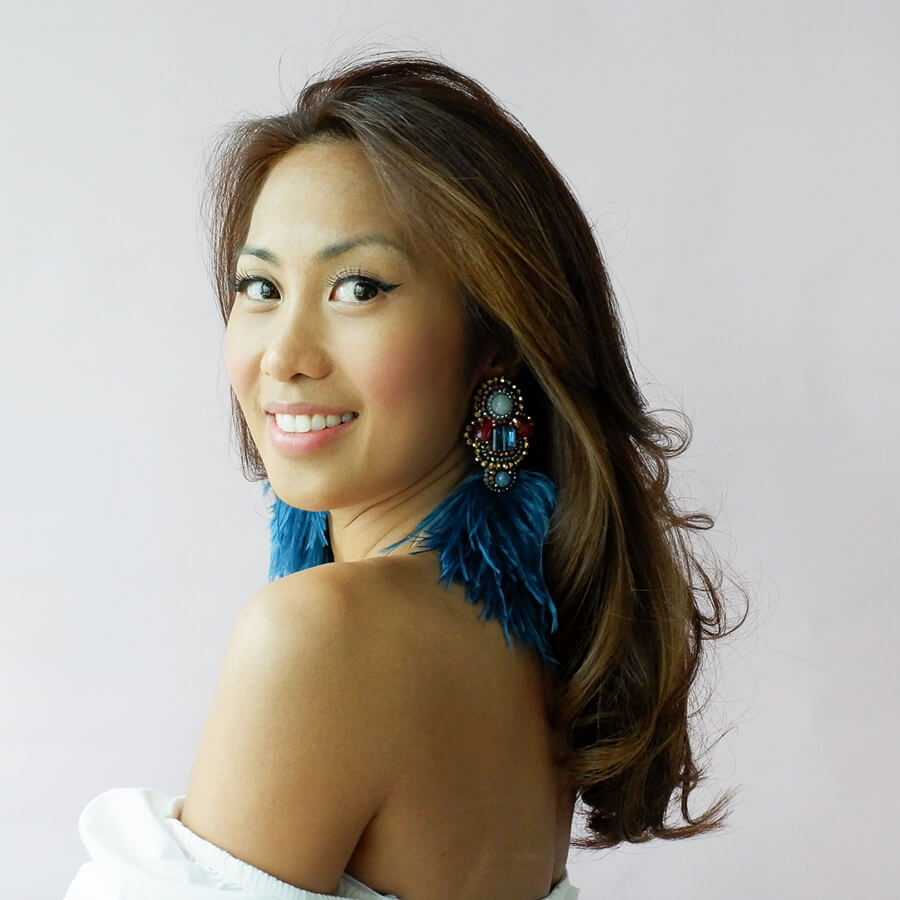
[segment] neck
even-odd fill
[[[335,562],[354,561],[381,556],[380,549],[401,540],[472,472],[472,461],[466,447],[459,447],[450,452],[434,469],[402,491],[371,503],[362,508],[333,510],[328,513],[330,545]],[[389,555],[408,555],[412,549],[408,543],[391,551]]]

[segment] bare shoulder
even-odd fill
[[[406,707],[417,706],[429,684],[422,671],[434,673],[447,667],[439,665],[443,656],[448,662],[459,652],[466,629],[472,630],[477,611],[464,601],[462,589],[446,591],[422,560],[380,558],[343,563],[327,563],[268,583],[253,596],[237,618],[234,641],[255,648],[250,651],[297,670],[297,677],[326,681],[336,701],[340,696],[364,699],[365,703],[342,703],[345,716],[376,708],[390,721],[407,720],[412,710]]]
[[[463,591],[461,585],[446,586],[438,583],[436,563],[422,554],[416,557],[383,557],[343,563],[329,563],[305,570],[269,583],[258,592],[248,605],[248,613],[265,612],[268,616],[284,617],[284,624],[294,623],[295,627],[336,628],[347,641],[364,635],[368,640],[407,640],[429,628],[430,621],[436,627],[445,627],[452,618],[471,620],[478,615],[469,603],[462,607]]]
[[[446,625],[453,609],[459,617],[459,597],[449,598],[445,589],[429,578],[430,568],[406,559],[377,558],[344,563],[329,563],[305,570],[269,583],[253,596],[241,616],[267,624],[289,640],[299,640],[305,644],[322,642],[330,648],[358,654],[361,662],[383,659],[385,651],[398,650],[427,640],[429,633]]]
[[[532,653],[508,647],[498,622],[480,619],[481,607],[467,601],[463,585],[439,583],[439,566],[435,554],[417,554],[412,556],[375,558],[362,561],[321,565],[271,583],[255,596],[249,606],[302,645],[306,652],[330,655],[329,665],[352,658],[357,676],[371,675],[370,690],[384,690],[398,706],[406,700],[408,709],[394,708],[394,722],[404,712],[411,727],[421,726],[412,713],[436,708],[422,701],[442,699],[439,695],[464,693],[476,677],[483,695],[488,673],[497,689],[512,681],[521,681],[523,670],[540,671]]]
[[[384,804],[399,773],[398,756],[406,745],[395,723],[409,716],[412,693],[397,655],[387,651],[390,628],[374,614],[376,606],[352,567],[324,566],[271,582],[253,596],[237,617],[195,759],[181,819],[188,828],[237,857],[299,887],[326,893],[333,890],[362,834]]]

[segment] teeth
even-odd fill
[[[350,421],[354,417],[354,413],[346,413],[341,416],[317,414],[310,416],[305,414],[296,416],[284,414],[275,414],[277,425],[283,431],[291,433],[303,433],[320,430]]]

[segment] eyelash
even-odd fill
[[[338,284],[348,280],[354,280],[374,286],[383,293],[387,293],[400,285],[386,283],[365,274],[359,268],[342,270],[328,279],[329,286],[333,288]],[[264,282],[275,287],[270,280],[259,276],[248,275],[237,272],[231,281],[230,286],[231,290],[236,293],[244,293],[250,284],[257,282]],[[361,300],[355,301],[355,305],[364,305],[378,298],[373,297],[368,300]],[[250,298],[251,302],[258,303],[266,302]]]

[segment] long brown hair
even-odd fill
[[[691,439],[690,422],[682,429],[664,423],[646,404],[632,371],[609,278],[592,229],[567,183],[526,130],[480,83],[437,60],[417,54],[376,53],[360,60],[346,60],[304,87],[291,112],[233,124],[216,147],[205,207],[212,238],[213,276],[223,319],[227,322],[234,297],[230,287],[236,250],[245,238],[254,201],[271,166],[292,147],[315,140],[353,140],[363,149],[406,227],[409,242],[422,241],[456,273],[474,341],[495,341],[524,362],[517,378],[538,428],[527,465],[552,477],[560,494],[545,549],[546,580],[559,610],[560,626],[551,643],[560,665],[550,713],[563,747],[559,760],[576,785],[587,832],[572,845],[601,848],[622,842],[694,836],[722,825],[730,795],[722,796],[701,815],[691,815],[687,799],[700,780],[689,700],[699,671],[703,641],[727,634],[721,567],[703,564],[691,546],[693,533],[713,526],[708,513],[679,511],[668,493],[669,461],[684,451]],[[245,474],[253,481],[267,476],[235,398],[231,397]],[[668,821],[675,800],[682,823]]]

